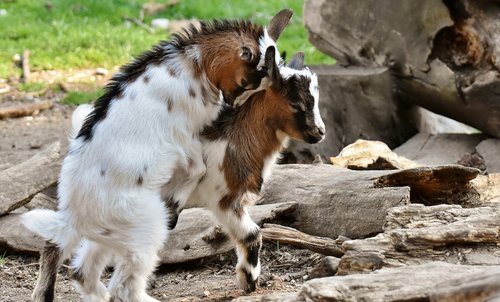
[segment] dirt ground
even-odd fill
[[[154,297],[162,301],[186,302],[191,301],[229,301],[245,294],[236,287],[234,268],[237,259],[233,252],[212,259],[191,264],[160,266],[151,281],[149,293]],[[273,292],[294,291],[305,281],[312,266],[320,260],[321,256],[310,251],[284,247],[277,248],[276,244],[265,243],[262,252],[262,274],[259,280],[259,287],[253,295]],[[38,257],[25,255],[7,255],[0,260],[0,302],[21,302],[30,301],[30,295],[35,286],[38,270]],[[79,297],[68,277],[67,266],[63,266],[60,270],[56,284],[56,301],[60,302],[73,301],[79,301]],[[103,277],[105,284],[109,279],[112,271],[106,271]]]
[[[234,267],[236,260],[235,252],[231,252],[211,259],[194,263],[171,266],[160,266],[151,282],[150,294],[162,301],[228,301],[245,294],[236,287]],[[31,117],[0,120],[0,171],[29,158],[58,139],[66,149],[70,115],[75,107],[56,103],[54,107]],[[305,281],[310,270],[322,258],[318,254],[305,250],[296,249],[271,243],[265,243],[262,252],[262,273],[259,283],[260,287],[254,294],[284,291],[293,291]],[[30,301],[30,295],[36,283],[39,258],[35,255],[19,255],[6,253],[0,249],[0,302],[19,302]],[[68,279],[67,268],[61,267],[56,285],[56,301],[79,301],[78,295]],[[0,107],[25,102],[33,102],[33,98],[25,95],[1,96]],[[43,98],[57,100],[62,96],[53,94]],[[105,282],[109,279],[110,271],[103,275]]]

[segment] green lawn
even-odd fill
[[[23,49],[30,49],[30,63],[32,70],[69,69],[96,67],[110,68],[125,63],[160,40],[168,38],[164,32],[159,30],[152,34],[134,25],[127,28],[122,20],[122,16],[137,17],[141,7],[147,0],[30,0],[0,0],[0,9],[7,9],[8,15],[0,17],[0,77],[4,78],[10,75],[20,73],[19,68],[15,67],[12,59],[15,54],[22,53]],[[279,51],[286,51],[289,56],[300,50],[306,52],[306,64],[331,63],[335,61],[317,50],[308,42],[306,30],[302,24],[302,9],[303,1],[295,0],[202,0],[179,0],[178,5],[156,15],[145,17],[145,23],[149,24],[151,19],[158,17],[165,17],[171,19],[179,19],[248,18],[259,23],[266,24],[274,14],[282,8],[289,7],[295,11],[294,17],[278,43]],[[161,3],[167,0],[156,0]]]

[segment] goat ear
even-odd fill
[[[251,62],[253,58],[253,55],[251,49],[246,46],[241,46],[240,50],[240,54],[239,55],[241,59],[242,60],[246,62]]]
[[[268,27],[267,26],[267,31],[270,37],[276,42],[284,29],[288,23],[294,12],[290,9],[283,9],[274,16],[271,20]]]
[[[275,56],[276,50],[274,46],[271,46],[267,48],[265,55],[265,67],[267,70],[268,76],[273,83],[278,83],[281,79],[281,75],[279,71],[278,67],[275,61]]]
[[[297,70],[302,70],[304,67],[304,56],[305,56],[303,52],[298,52],[293,56],[291,60],[287,65],[287,67]]]

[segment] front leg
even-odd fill
[[[255,224],[249,215],[246,208],[241,205],[239,203],[228,208],[222,208],[218,205],[212,210],[220,223],[229,233],[232,239],[236,244],[236,249],[238,258],[238,262],[236,266],[237,280],[240,288],[247,292],[252,292],[256,290],[257,281],[260,274],[261,267],[259,257],[262,241],[261,232],[259,226]]]

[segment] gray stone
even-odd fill
[[[477,145],[476,148],[477,153],[483,158],[486,168],[486,172],[489,174],[496,173],[500,173],[500,139],[486,139]]]

